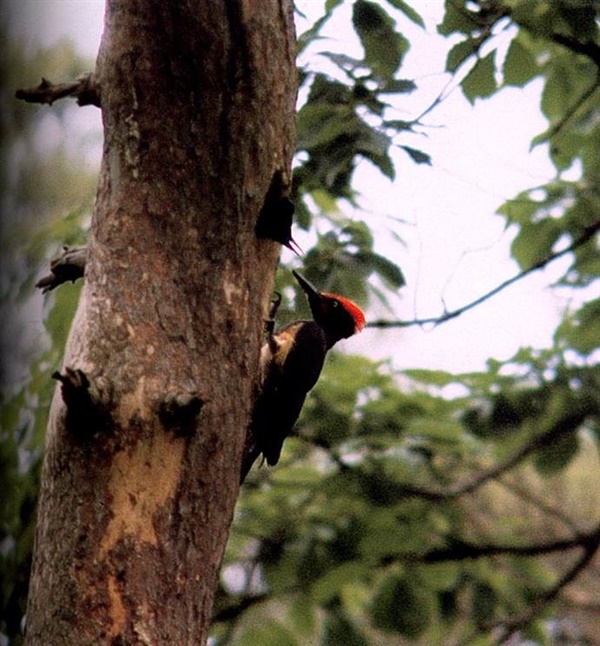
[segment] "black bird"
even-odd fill
[[[277,198],[269,198],[265,203],[261,211],[255,229],[257,237],[273,239],[292,251],[300,257],[303,251],[293,238],[291,233],[295,209],[295,205],[293,201],[287,197],[281,197]]]
[[[361,331],[365,324],[365,316],[359,306],[345,297],[328,293],[319,293],[312,284],[297,272],[292,272],[307,295],[314,321],[299,320],[288,325],[275,334],[271,334],[262,348],[260,360],[261,376],[261,387],[255,402],[241,474],[242,483],[254,462],[261,452],[270,467],[278,462],[284,440],[290,433],[300,413],[307,394],[317,382],[327,353],[338,341]]]

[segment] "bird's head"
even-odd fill
[[[334,294],[318,292],[314,286],[298,272],[292,271],[294,276],[307,295],[312,314],[314,319],[326,333],[330,347],[343,338],[347,338],[361,331],[365,325],[365,315],[361,308],[352,301],[342,296]]]
[[[278,242],[300,257],[303,252],[292,236],[292,227],[295,208],[294,202],[287,197],[273,197],[266,200],[258,219],[255,230],[258,237],[271,239]]]

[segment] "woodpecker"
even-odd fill
[[[284,440],[290,433],[299,415],[307,395],[319,378],[327,352],[339,341],[361,331],[365,325],[365,315],[358,305],[343,296],[318,292],[312,284],[297,272],[293,271],[294,276],[306,294],[314,320],[302,320],[291,323],[276,333],[271,332],[261,350],[260,360],[261,380],[260,390],[255,401],[252,420],[241,473],[242,483],[254,462],[261,452],[270,467],[278,462]]]
[[[295,210],[295,204],[289,197],[289,184],[282,170],[277,170],[273,175],[255,226],[256,237],[275,240],[299,256],[302,254],[302,250],[292,237],[292,227]]]
[[[302,256],[302,250],[292,236],[291,232],[295,210],[295,206],[293,201],[287,197],[280,197],[278,198],[269,198],[265,203],[261,211],[255,230],[257,236],[263,238],[268,238],[276,241],[289,249],[298,256]]]

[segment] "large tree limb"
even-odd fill
[[[18,89],[15,94],[16,98],[29,103],[36,103],[52,105],[57,100],[67,97],[76,97],[78,105],[82,106],[89,105],[93,105],[97,107],[101,107],[100,90],[92,73],[86,73],[74,81],[67,83],[63,83],[55,84],[42,77],[41,81],[39,85],[31,88]]]

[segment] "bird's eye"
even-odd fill
[[[337,308],[339,305],[339,301],[335,300],[332,301],[332,306],[333,308]]]

